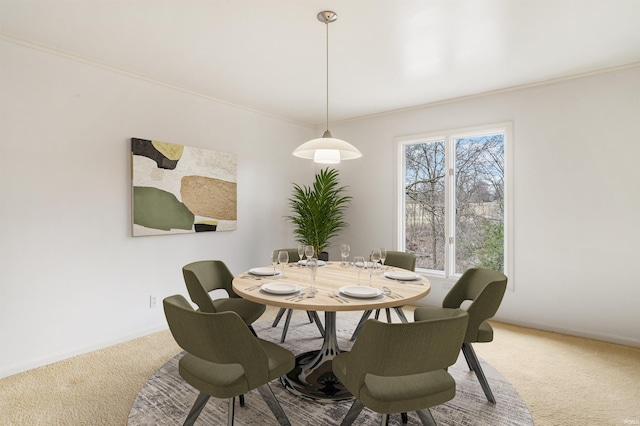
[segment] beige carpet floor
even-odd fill
[[[640,349],[530,329],[492,321],[495,331],[495,339],[491,343],[475,345],[476,352],[511,381],[527,404],[536,425],[640,425]],[[164,331],[19,374],[0,380],[0,425],[126,425],[131,408],[137,394],[154,372],[180,351],[168,331]],[[292,327],[305,321],[305,312],[296,312],[292,319]],[[273,318],[276,311],[270,308],[263,318]],[[404,310],[411,321],[411,309]]]

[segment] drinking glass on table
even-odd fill
[[[358,285],[360,285],[360,274],[364,268],[365,266],[365,261],[363,256],[355,256],[354,259],[354,265],[357,269],[358,275]]]
[[[380,261],[381,257],[381,252],[379,248],[374,248],[371,253],[370,258],[371,262],[373,262],[372,269],[374,269],[377,267],[377,263]]]
[[[304,251],[304,253],[308,261],[314,254],[314,247],[311,245],[306,245]]]
[[[297,249],[298,251],[299,260],[303,260],[305,252],[305,246],[301,244],[299,244]]]
[[[346,267],[347,265],[346,261],[350,253],[350,246],[347,244],[342,244],[340,247],[340,251],[342,259],[342,267]]]
[[[382,266],[383,271],[384,269],[384,264],[387,256],[387,252],[385,248],[380,248],[380,259]]]
[[[289,260],[289,258],[288,251],[279,251],[278,257],[278,261],[281,265],[286,266]]]
[[[276,273],[277,275],[276,266],[278,263],[279,256],[279,252],[273,251],[272,254],[272,263],[274,272],[274,276]]]
[[[369,284],[371,287],[372,283],[372,277],[373,273],[376,268],[377,262],[370,261],[372,262],[365,262],[365,269],[367,269],[369,273]]]
[[[315,286],[315,281],[317,273],[318,265],[318,261],[316,258],[312,257],[307,259],[306,266],[310,274],[311,280],[311,286],[309,292],[308,297],[313,297],[316,291]]]

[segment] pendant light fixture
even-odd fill
[[[336,164],[343,160],[354,159],[362,157],[362,153],[357,148],[345,141],[339,139],[333,138],[329,130],[329,33],[328,24],[337,20],[337,13],[330,11],[324,11],[317,14],[317,19],[326,24],[326,52],[327,60],[326,65],[327,69],[326,73],[327,77],[326,84],[326,130],[321,138],[313,139],[299,146],[293,153],[294,156],[306,159],[313,159],[315,163],[330,164]]]

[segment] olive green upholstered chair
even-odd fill
[[[286,313],[285,323],[283,329],[280,342],[283,343],[286,337],[293,311],[293,309],[280,308],[272,324],[272,327],[276,327],[284,314]],[[288,253],[290,263],[296,263],[300,260],[297,248],[290,249],[278,249],[273,251],[273,256],[277,256],[280,251],[287,251]],[[324,336],[324,328],[318,316],[316,311],[307,311],[307,315],[310,323],[315,322],[323,338]]]
[[[470,370],[474,371],[487,398],[492,403],[496,402],[471,343],[480,342],[489,342],[493,340],[493,329],[487,321],[495,315],[502,301],[507,285],[507,277],[500,272],[488,269],[474,268],[466,271],[451,289],[445,297],[442,304],[443,308],[423,307],[417,308],[414,312],[415,321],[426,320],[439,315],[439,310],[460,307],[463,302],[472,301],[466,309],[469,315],[469,322],[462,347],[463,354]]]
[[[385,262],[385,266],[392,266],[413,271],[415,271],[416,263],[416,255],[412,253],[403,252],[395,251],[387,251],[387,256]]]
[[[267,310],[265,306],[242,298],[235,293],[232,288],[233,275],[223,261],[217,260],[205,260],[195,262],[185,265],[182,269],[183,275],[190,298],[199,308],[200,312],[213,313],[232,311],[238,314],[254,334],[256,333],[251,325]],[[215,290],[225,290],[229,296],[212,299],[209,293]]]
[[[446,371],[448,367],[456,362],[465,333],[469,315],[462,309],[452,309],[439,311],[439,317],[426,321],[390,324],[371,319],[366,321],[350,352],[344,352],[333,358],[333,370],[336,376],[356,399],[343,420],[341,425],[350,425],[365,407],[382,414],[381,425],[387,425],[389,414],[416,411],[424,425],[435,425],[434,421],[428,408],[441,404],[454,398],[456,389],[455,379]]]
[[[385,266],[390,266],[415,271],[416,263],[416,255],[412,253],[393,251],[387,251],[387,256],[385,262]],[[355,340],[360,329],[366,320],[370,317],[372,310],[366,310],[363,314],[352,335],[350,340]],[[401,306],[393,308],[402,322],[407,322],[407,321]],[[391,323],[391,317],[390,308],[386,308],[385,310],[387,322]],[[375,310],[375,319],[379,319],[380,309]]]
[[[225,398],[229,401],[227,425],[233,425],[235,398],[254,389],[258,390],[278,421],[280,425],[290,425],[287,417],[274,395],[268,383],[293,369],[295,364],[294,355],[289,351],[273,343],[262,340],[254,336],[247,328],[236,312],[206,313],[194,310],[186,299],[179,294],[165,298],[163,302],[165,314],[170,330],[176,341],[186,352],[179,361],[179,374],[188,383],[200,392],[183,425],[193,425],[210,397]]]

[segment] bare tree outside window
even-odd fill
[[[461,273],[472,267],[482,267],[504,271],[504,134],[491,134],[468,137],[404,144],[405,214],[405,250],[417,254],[417,268],[444,271],[448,261],[453,273]],[[448,184],[454,201],[452,211],[447,208],[446,189]],[[450,173],[446,154],[456,156]],[[454,244],[456,250],[448,251],[448,244]],[[447,259],[448,253],[454,253],[455,259]],[[447,216],[450,229],[446,233]],[[446,235],[453,237],[446,241]],[[447,151],[447,143],[452,144]]]
[[[417,255],[417,268],[444,270],[445,236],[445,181],[446,169],[444,140],[434,142],[405,145],[405,179],[406,201],[405,209],[406,243],[406,250]]]
[[[456,203],[455,226],[455,273],[462,273],[471,267],[482,267],[502,271],[504,267],[504,136],[500,134],[469,138],[455,140],[456,153],[455,164],[455,197]]]

